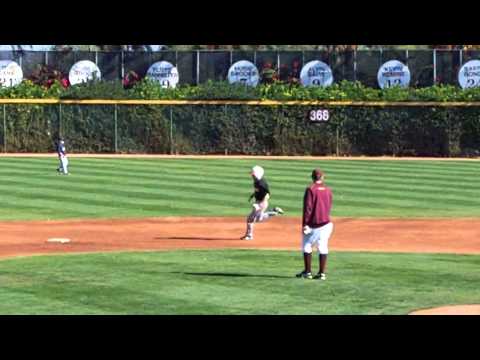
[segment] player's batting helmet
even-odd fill
[[[252,169],[251,175],[253,175],[256,179],[261,180],[264,174],[264,169],[262,167],[258,166],[254,166]]]

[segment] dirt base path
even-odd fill
[[[255,239],[251,241],[238,240],[245,232],[244,218],[169,218],[114,220],[35,221],[23,222],[0,222],[0,258],[27,255],[72,252],[87,252],[137,250],[200,249],[223,248],[264,249],[286,249],[299,250],[300,242],[300,218],[278,217],[265,223],[257,224],[255,228]],[[334,218],[335,229],[330,244],[331,250],[356,251],[480,254],[480,219],[372,219]],[[53,238],[70,239],[67,243],[47,242]]]
[[[421,310],[415,311],[408,315],[480,315],[480,305],[456,305],[454,306],[447,306]]]

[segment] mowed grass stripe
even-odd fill
[[[410,194],[419,195],[423,196],[423,194],[434,194],[438,198],[439,192],[442,192],[442,197],[450,197],[470,199],[474,198],[477,196],[479,189],[478,187],[462,185],[453,187],[450,182],[446,182],[439,184],[432,185],[428,183],[393,183],[389,181],[381,181],[369,182],[366,186],[355,181],[334,179],[336,181],[329,181],[328,186],[335,187],[336,192],[347,191],[355,192],[360,195],[364,194],[365,192],[374,190],[383,191],[399,192],[407,196]]]
[[[163,216],[170,212],[190,214],[242,215],[248,211],[247,199],[253,187],[248,172],[253,161],[232,159],[212,161],[208,160],[160,159],[74,159],[73,174],[69,177],[56,175],[54,170],[57,165],[57,159],[42,159],[33,159],[27,164],[16,160],[10,163],[0,161],[0,191],[7,194],[11,188],[33,188],[32,193],[18,192],[11,195],[22,201],[40,192],[46,200],[57,197],[62,203],[78,199],[78,206],[85,207],[97,204],[102,216],[120,210],[135,215],[158,211]],[[479,203],[474,195],[480,188],[472,177],[464,176],[461,183],[446,194],[442,189],[451,187],[451,179],[447,177],[437,177],[419,168],[417,178],[398,176],[394,173],[378,173],[363,166],[353,170],[345,170],[342,161],[325,161],[331,168],[326,167],[328,184],[334,188],[335,196],[334,214],[338,215],[355,213],[366,216],[378,216],[379,210],[400,216],[413,213],[434,216],[446,213],[445,205],[455,214],[478,214]],[[288,207],[288,215],[300,215],[303,192],[308,183],[309,172],[316,161],[306,161],[305,176],[299,176],[295,169],[299,161],[277,160],[261,162],[267,169],[267,178],[271,186],[273,195],[271,204]],[[282,165],[278,170],[269,171],[268,164]],[[364,164],[357,160],[352,166]],[[438,162],[442,167],[446,164]]]
[[[212,185],[216,183],[220,185],[224,183],[224,181],[215,181],[210,178],[205,179],[200,179],[203,183],[207,184]],[[438,181],[440,189],[446,188],[450,185],[448,181]],[[378,184],[382,183],[382,181],[375,177],[376,184],[371,183],[370,186],[378,188]],[[291,187],[287,187],[277,186],[277,190],[285,191],[289,191]],[[138,185],[144,185],[139,180],[140,176],[131,176],[135,179],[135,183],[138,183]],[[235,184],[230,184],[233,185],[244,186],[245,181],[235,181]],[[148,176],[152,181],[156,181],[158,184],[162,181],[154,177]],[[111,179],[112,179],[111,173],[103,173],[106,177],[108,174],[109,183],[112,183]],[[167,179],[176,180],[176,177],[163,176],[161,179]],[[336,185],[342,182],[338,178],[336,181],[331,183],[332,185]],[[396,188],[393,186],[389,186],[387,187],[383,187],[383,189],[388,189],[393,190]],[[473,188],[473,191],[477,191],[477,187],[467,186],[469,188]],[[461,182],[462,188],[466,188],[467,185]],[[427,186],[434,188],[430,182]],[[386,183],[391,184],[391,181],[385,181]],[[354,184],[358,183],[356,181],[350,183]],[[75,182],[75,180],[70,180],[70,182]],[[129,178],[129,176],[125,176],[124,178]],[[410,179],[408,182],[412,182]],[[81,174],[77,176],[82,176]],[[96,177],[98,180],[98,175]],[[165,185],[164,183],[160,185]]]
[[[205,192],[208,193],[212,190],[212,196],[215,192],[220,195],[224,194],[227,198],[231,199],[231,191],[227,188],[223,186],[219,187],[220,191],[216,191],[216,186],[225,184],[221,182],[212,185],[200,182],[190,184],[186,183],[182,185],[173,185],[178,183],[178,178],[173,178],[163,181],[156,178],[152,178],[147,182],[137,177],[114,177],[105,175],[109,187],[98,187],[98,177],[78,175],[67,177],[61,176],[55,176],[51,179],[46,179],[45,183],[47,183],[46,188],[55,186],[55,189],[66,190],[91,190],[101,192],[108,192],[113,189],[120,187],[128,191],[127,196],[132,192],[134,193],[139,189],[144,189],[151,193],[157,193],[161,195],[173,190],[177,190],[182,193],[192,194]],[[24,185],[31,187],[39,187],[41,183],[36,182],[34,178],[30,177],[9,178],[7,179],[0,177],[0,183],[4,183],[10,186],[15,184]],[[252,191],[250,182],[246,188],[248,194]],[[92,182],[88,182],[91,178]]]
[[[283,188],[282,190],[284,190]],[[280,187],[279,188],[280,190]]]
[[[40,206],[38,199],[22,199],[16,198],[10,199],[2,196],[2,206],[10,209],[10,213],[16,214],[17,218],[12,218],[10,214],[6,214],[6,219],[12,220],[17,219],[32,219],[39,218],[37,219],[53,218],[76,217],[92,217],[92,212],[78,208],[78,205],[72,204],[75,208],[71,209],[67,206],[63,206],[58,200],[46,201],[42,201]]]
[[[57,179],[53,184],[48,178],[46,182],[36,182],[31,178],[16,178],[2,179],[0,176],[0,184],[4,184],[4,186],[20,185],[24,185],[29,188],[50,189],[65,191],[92,191],[104,194],[110,193],[116,195],[135,196],[139,196],[152,199],[152,195],[167,196],[171,192],[176,197],[203,200],[205,195],[212,197],[212,201],[219,197],[224,196],[225,200],[236,201],[232,196],[232,191],[226,186],[219,187],[218,185],[226,185],[220,182],[213,184],[205,183],[201,182],[181,184],[174,182],[175,178],[165,180],[161,179],[142,181],[138,178],[130,180],[126,177],[109,181],[108,187],[99,187],[97,182],[87,182],[81,179],[81,175],[67,177],[59,176],[53,178]],[[238,191],[239,204],[245,202],[239,199],[245,200],[252,191],[250,182],[244,185],[244,191],[240,190]],[[233,186],[234,189],[241,189],[241,187]],[[96,181],[97,177],[91,179]],[[92,177],[85,177],[88,180]],[[198,194],[203,195],[198,198]]]
[[[121,192],[117,191],[112,191],[100,198],[98,194],[91,194],[80,191],[76,196],[71,195],[72,191],[67,194],[60,194],[57,192],[53,192],[49,195],[47,190],[40,192],[32,190],[12,193],[5,196],[6,199],[11,199],[23,204],[28,204],[34,201],[43,200],[45,203],[45,207],[55,209],[62,208],[66,211],[73,203],[76,206],[81,205],[85,208],[90,208],[92,212],[98,208],[114,209],[121,208],[127,209],[132,206],[134,206],[145,211],[155,211],[160,212],[167,206],[175,207],[185,211],[196,212],[195,209],[181,206],[190,204],[189,200],[201,201],[213,210],[209,213],[215,212],[214,208],[229,211],[240,208],[230,202],[202,197],[181,199],[177,196],[171,196],[165,195],[160,199],[152,199],[150,195],[137,193],[134,198],[122,197]],[[388,206],[398,209],[405,209],[407,210],[412,208],[428,210],[430,207],[421,206],[419,201],[401,199],[390,199]],[[357,207],[361,208],[378,207],[378,202],[374,201],[358,200],[353,198],[345,199],[340,198],[337,202],[339,206],[346,205],[350,207]],[[301,204],[298,202],[287,205],[290,212],[295,211],[299,216]],[[276,202],[280,202],[284,206],[288,204],[280,199]],[[243,211],[246,212],[248,208],[246,203]]]
[[[408,174],[404,169],[400,168],[395,171],[388,171],[386,174],[378,173],[378,169],[371,169],[358,166],[350,169],[340,166],[336,169],[332,166],[326,166],[325,170],[329,172],[327,175],[341,175],[350,176],[354,175],[359,176],[372,175],[378,177],[386,177],[398,181],[409,178],[422,179],[430,181],[435,181],[438,177],[435,175],[441,175],[441,179],[447,179],[453,181],[458,179],[458,174],[451,170],[441,171],[430,171],[424,167],[419,167],[417,170],[421,171],[421,174],[412,173]],[[152,169],[141,167],[135,169],[139,176],[145,172],[149,174],[170,174],[198,176],[204,174],[211,176],[216,174],[224,178],[237,178],[239,174],[240,176],[248,176],[249,168],[241,169],[237,166],[231,166],[215,167],[199,165],[188,168],[177,168],[173,167],[167,168],[163,165]],[[285,176],[285,173],[291,173],[290,177],[300,178],[299,174],[293,173],[291,168],[287,167],[278,168],[268,167],[266,175],[267,179],[271,180],[277,176]],[[126,167],[111,165],[112,171],[127,172],[132,172],[133,166]],[[469,176],[463,176],[462,179],[471,178],[474,182],[480,171],[480,166],[478,172],[471,171]],[[306,169],[306,176],[308,176],[311,166]],[[105,169],[105,166],[100,165],[96,168]],[[218,172],[212,172],[209,170],[218,170]],[[201,162],[207,160],[198,160]],[[91,170],[96,167],[90,167]]]
[[[53,190],[48,186],[38,186],[34,189],[32,188],[28,191],[24,190],[20,193],[16,193],[7,195],[8,198],[13,198],[22,203],[32,199],[38,199],[50,200],[56,199],[63,204],[80,204],[87,208],[96,208],[101,207],[114,209],[121,208],[127,209],[133,205],[145,211],[154,211],[161,212],[165,207],[170,205],[185,211],[195,212],[196,209],[181,206],[184,204],[188,205],[191,200],[204,203],[217,208],[213,213],[217,212],[219,207],[227,211],[231,211],[236,206],[240,207],[244,204],[228,198],[224,200],[220,200],[216,198],[210,199],[204,195],[198,197],[162,194],[159,194],[160,198],[152,198],[152,194],[146,192],[122,191],[111,189],[107,193],[97,194],[93,194],[86,192],[82,189],[73,190],[72,188],[65,191],[65,194],[59,194],[58,190]],[[426,200],[408,199],[399,195],[394,197],[389,194],[385,194],[375,193],[371,198],[389,199],[388,206],[398,209],[403,209],[408,210],[414,208],[417,210],[428,210],[433,206],[420,206]],[[382,208],[379,201],[375,201],[357,200],[355,197],[344,199],[344,195],[336,196],[336,201],[337,207],[345,206],[363,208],[372,208],[377,207]],[[284,206],[288,206],[290,213],[294,211],[299,215],[301,206],[297,196],[290,202],[285,201],[285,195],[277,198],[275,203],[280,203]],[[58,208],[59,204],[55,201],[50,204],[45,204],[45,206]],[[245,206],[242,213],[248,209],[246,201]],[[72,196],[73,193],[79,196]]]
[[[206,167],[201,167],[202,171],[185,171],[178,168],[171,168],[168,172],[163,168],[148,169],[143,167],[133,171],[132,166],[125,167],[125,171],[120,167],[115,164],[111,164],[111,169],[101,164],[97,164],[97,166],[88,166],[89,171],[97,169],[94,175],[116,175],[140,177],[141,176],[146,177],[157,178],[156,174],[163,176],[190,176],[193,178],[201,176],[212,177],[212,175]],[[459,182],[457,174],[448,171],[444,173],[433,173],[423,169],[423,174],[407,174],[406,176],[404,171],[399,171],[398,174],[402,174],[401,181],[418,181],[423,180],[432,183],[442,183],[446,180]],[[370,169],[355,169],[355,171],[341,168],[337,170],[329,170],[329,177],[333,176],[340,177],[343,175],[346,177],[362,177],[362,180],[374,180],[379,178],[378,173]],[[275,171],[269,171],[269,179],[278,178],[278,180],[287,180],[293,178],[284,175]],[[470,182],[476,184],[478,173],[472,172],[472,177],[462,177],[461,183],[466,184]],[[238,178],[238,174],[232,173],[236,170],[232,170],[227,173],[222,175],[222,179],[229,179],[233,180]],[[382,179],[388,179],[397,180],[396,173],[390,172],[385,172],[381,174]],[[33,170],[21,168],[27,174]],[[12,167],[21,167],[17,163]],[[78,167],[78,169],[83,169],[84,165]],[[38,167],[40,171],[46,167]],[[434,175],[445,175],[440,177]],[[9,171],[13,174],[19,174]],[[208,179],[203,180],[208,182]],[[219,170],[225,170],[224,168]]]
[[[394,169],[401,168],[427,168],[442,169],[446,168],[470,170],[480,167],[480,161],[448,161],[434,160],[430,161],[420,160],[314,160],[263,159],[177,159],[119,158],[80,158],[70,157],[73,162],[79,162],[90,165],[101,163],[119,166],[126,164],[133,166],[144,166],[150,168],[152,164],[161,162],[162,167],[192,168],[205,166],[212,167],[222,167],[229,166],[238,167],[242,165],[249,167],[253,164],[268,165],[274,168],[284,168],[301,169],[305,167],[309,167],[313,164],[336,167],[347,168],[356,168],[360,167],[373,168],[390,168]],[[2,162],[6,164],[30,163],[31,164],[48,162],[58,164],[58,160],[56,157],[48,158],[25,158],[3,157]]]
[[[177,160],[173,159],[166,159],[161,168],[186,168],[205,167],[211,169],[228,167],[237,168],[242,161],[247,171],[254,164],[258,164],[267,167],[269,172],[277,170],[281,172],[288,170],[301,170],[306,169],[311,170],[312,165],[321,166],[332,169],[336,168],[350,170],[362,168],[378,171],[379,170],[385,171],[392,170],[395,172],[402,172],[406,169],[413,170],[433,170],[439,174],[447,174],[453,170],[456,173],[464,172],[473,175],[477,174],[475,168],[480,169],[480,162],[460,162],[399,160],[392,161],[384,160],[367,161],[363,160],[354,160],[350,161],[344,160],[317,160],[310,160],[306,161],[300,160],[264,160],[260,159],[242,160],[236,160],[240,163],[229,164],[227,160],[211,160],[201,159],[195,160],[181,159]],[[175,164],[174,161],[190,162],[189,166]]]
[[[382,184],[381,183],[413,184],[429,186],[433,189],[438,186],[441,189],[449,188],[455,191],[454,182],[456,186],[466,190],[471,190],[475,192],[479,190],[478,181],[476,178],[458,180],[454,177],[431,177],[428,175],[418,175],[414,177],[407,177],[398,179],[397,177],[384,174],[380,177],[375,174],[367,175],[361,175],[357,172],[347,172],[345,177],[351,177],[355,179],[351,183],[358,183],[361,181],[371,180],[370,184],[364,186],[375,186],[372,183]],[[77,172],[77,178],[81,176],[93,177],[94,176],[101,181],[102,176],[108,179],[107,183],[114,179],[116,174],[120,178],[125,179],[132,178],[136,180],[143,179],[150,179],[157,182],[161,179],[170,179],[173,181],[178,181],[178,179],[183,177],[193,179],[192,182],[196,183],[201,182],[207,184],[217,184],[222,185],[226,182],[232,185],[244,186],[246,180],[234,175],[224,176],[217,180],[210,176],[201,176],[197,173],[192,172],[164,173],[158,176],[147,170],[143,172],[124,172],[115,170],[113,171],[98,171],[94,173],[85,174]],[[273,181],[268,180],[273,184],[277,185],[278,190],[286,191],[290,188],[289,184],[295,185],[300,184],[306,184],[306,182],[299,180],[299,178],[272,176]],[[330,177],[335,176],[334,180],[328,181],[332,186],[343,181],[342,176],[332,173]],[[17,176],[21,174],[20,172],[10,172],[10,175]],[[282,180],[286,183],[286,187],[279,184]]]
[[[377,173],[396,175],[402,175],[403,177],[414,176],[416,170],[434,175],[447,176],[469,175],[473,176],[477,176],[480,169],[480,163],[477,170],[472,170],[472,166],[462,168],[458,165],[454,166],[449,164],[445,166],[445,162],[430,166],[419,162],[413,167],[408,164],[404,164],[400,166],[392,166],[388,164],[377,165],[378,161],[372,164],[363,164],[363,160],[350,165],[342,163],[345,161],[339,161],[335,164],[318,162],[313,161],[309,164],[299,167],[291,164],[291,161],[283,166],[278,166],[277,163],[285,160],[271,160],[270,162],[262,161],[258,163],[266,162],[264,165],[267,171],[267,176],[282,174],[286,172],[299,171],[307,171],[307,173],[312,169],[312,165],[321,167],[329,171],[340,173],[348,173],[352,171],[359,173]],[[106,165],[113,168],[131,171],[132,170],[137,170],[141,171],[146,168],[155,173],[167,170],[181,172],[194,169],[197,172],[211,172],[216,173],[215,170],[222,171],[228,168],[232,171],[239,174],[246,174],[255,162],[251,162],[244,167],[240,167],[236,164],[230,165],[226,162],[223,164],[213,165],[207,162],[211,161],[202,159],[197,160],[201,164],[193,164],[190,166],[181,166],[167,162],[171,159],[167,159],[159,168],[151,168],[149,162],[136,164],[129,162],[124,164],[124,161],[118,159],[118,164],[114,164]],[[92,168],[101,167],[103,166],[92,161],[89,165]],[[392,161],[389,163],[395,163],[401,161]]]
[[[478,289],[480,256],[468,256],[444,254],[401,254],[334,252],[329,259],[329,280],[322,282],[297,280],[294,275],[303,262],[296,251],[229,250],[108,253],[43,256],[4,260],[0,262],[0,312],[6,314],[222,314],[405,314],[415,309],[452,304],[479,303],[480,293]]]
[[[405,191],[415,193],[437,193],[438,191],[445,192],[447,197],[456,195],[468,198],[477,193],[480,188],[477,181],[471,181],[476,185],[459,181],[454,187],[449,179],[437,179],[432,182],[428,179],[424,182],[419,180],[405,179],[394,182],[395,178],[387,179],[374,176],[356,180],[345,180],[341,178],[335,178],[328,182],[330,186],[350,186],[357,189],[362,192],[366,189],[373,189],[393,191]],[[188,188],[197,190],[214,188],[219,194],[226,193],[232,194],[230,189],[246,189],[237,191],[251,191],[252,182],[248,180],[236,178],[230,179],[221,179],[217,180],[210,177],[198,177],[193,181],[187,181]],[[126,175],[122,177],[112,177],[110,173],[102,173],[102,175],[96,175],[97,179],[105,178],[109,180],[104,183],[117,184],[122,183],[143,186],[147,186],[155,184],[162,188],[169,189],[172,183],[178,181],[178,175],[168,175],[164,174],[160,177],[139,174],[135,175]],[[271,186],[272,193],[276,195],[282,194],[283,195],[290,193],[295,194],[299,191],[303,192],[308,183],[305,181],[298,181],[298,179],[288,178],[283,182],[275,178],[275,181],[269,181]],[[360,180],[369,180],[366,184],[362,184]],[[78,172],[77,177],[86,176]],[[194,178],[193,174],[186,177],[189,178]]]
[[[57,211],[68,211],[73,206],[77,207],[79,206],[90,214],[100,210],[105,209],[112,211],[119,209],[129,210],[133,208],[144,211],[157,212],[174,208],[186,212],[198,212],[197,208],[189,207],[192,203],[190,201],[178,199],[173,196],[163,196],[163,198],[153,198],[148,194],[125,192],[123,197],[119,192],[112,191],[106,194],[100,193],[91,193],[83,191],[70,191],[60,192],[45,187],[45,188],[34,189],[15,191],[11,191],[5,195],[6,201],[10,200],[12,204],[16,202],[22,204],[30,204],[42,199],[45,207]],[[225,208],[225,202],[215,200],[215,203],[211,205],[212,210],[206,209],[209,214],[216,212],[214,209]]]
[[[135,178],[135,182],[131,184],[136,190],[131,190],[127,182],[117,181],[121,186],[111,184],[109,188],[96,190],[105,194],[117,197],[127,196],[132,195],[140,199],[147,200],[158,194],[160,198],[165,197],[171,199],[190,199],[196,201],[204,201],[210,204],[223,204],[225,200],[230,202],[231,206],[236,205],[241,206],[245,202],[240,200],[244,198],[244,194],[239,193],[237,197],[232,197],[230,191],[217,192],[214,185],[210,186],[205,183],[193,183],[189,186],[181,185],[175,185],[171,182],[159,180],[151,184],[141,183]],[[419,201],[446,201],[451,205],[458,202],[465,205],[480,206],[480,201],[472,200],[471,196],[467,194],[463,197],[449,194],[445,195],[440,199],[436,195],[436,190],[429,191],[423,190],[418,196],[409,189],[411,187],[399,187],[392,185],[384,187],[380,187],[374,184],[371,188],[362,188],[361,192],[357,191],[350,191],[338,188],[337,193],[342,198],[343,196],[360,197],[367,195],[377,198],[380,197],[385,199],[400,200],[399,205],[404,201],[409,202],[414,201],[420,196]],[[56,185],[55,189],[65,191],[82,193],[87,190],[91,190],[88,185],[84,186],[78,181],[72,184],[72,178],[69,178],[68,184]],[[284,201],[296,201],[303,190],[302,188],[291,189],[279,191],[280,186],[275,193],[279,194],[275,198]],[[40,189],[44,189],[48,191],[50,188],[47,184],[43,187],[38,184],[34,184],[33,182],[16,180],[15,182],[29,186],[34,186]],[[169,197],[168,193],[174,193],[177,195]],[[144,190],[145,191],[138,191],[138,187]],[[448,182],[443,185],[448,187]],[[246,189],[247,184],[243,184]],[[405,194],[407,190],[409,195]],[[427,195],[430,191],[431,195]],[[87,199],[89,194],[86,194]]]
[[[198,196],[199,192],[173,194],[165,193],[159,193],[158,196],[149,192],[144,191],[118,190],[111,187],[108,191],[90,192],[80,188],[69,188],[61,192],[46,185],[37,185],[36,188],[31,188],[19,190],[12,190],[5,194],[5,198],[15,198],[22,201],[29,200],[56,200],[69,204],[73,203],[77,204],[81,204],[87,207],[92,206],[113,208],[137,206],[144,209],[148,208],[157,210],[161,207],[170,204],[175,204],[179,207],[183,204],[192,204],[192,201],[218,207],[232,206],[235,201],[227,202],[228,198],[220,199],[213,193],[207,195]],[[0,191],[8,191],[9,186],[0,186]],[[184,210],[192,211],[196,208],[183,207]],[[237,205],[242,205],[239,200]],[[245,199],[244,203],[247,204]]]
[[[427,195],[423,192],[405,194],[405,191],[396,191],[394,192],[388,189],[382,190],[376,189],[362,189],[362,195],[355,191],[343,190],[338,190],[335,196],[335,200],[347,200],[366,197],[369,199],[378,199],[379,201],[391,204],[406,202],[418,202],[418,203],[427,201],[433,204],[438,203],[438,205],[443,204],[444,206],[449,205],[458,205],[475,207],[476,206],[480,206],[480,199],[473,199],[470,197],[462,198],[451,196],[444,196],[440,199],[437,194]]]

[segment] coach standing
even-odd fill
[[[303,203],[303,220],[302,224],[303,240],[304,271],[295,276],[301,278],[326,280],[325,270],[326,266],[328,251],[328,242],[333,230],[333,225],[330,220],[330,214],[333,198],[331,189],[324,184],[324,175],[321,170],[315,169],[312,173],[312,178],[313,182],[305,191]],[[318,248],[319,256],[319,271],[313,278],[311,270],[312,249],[315,244]]]

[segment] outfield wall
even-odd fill
[[[480,106],[476,103],[448,103],[317,102],[241,101],[181,101],[103,100],[7,99],[1,106],[3,123],[0,127],[0,150],[5,153],[42,153],[51,152],[58,137],[65,137],[70,153],[180,154],[202,155],[207,154],[245,155],[382,156],[461,157],[479,156],[480,152]],[[327,110],[329,115],[327,121],[311,121],[310,112],[319,109]]]

